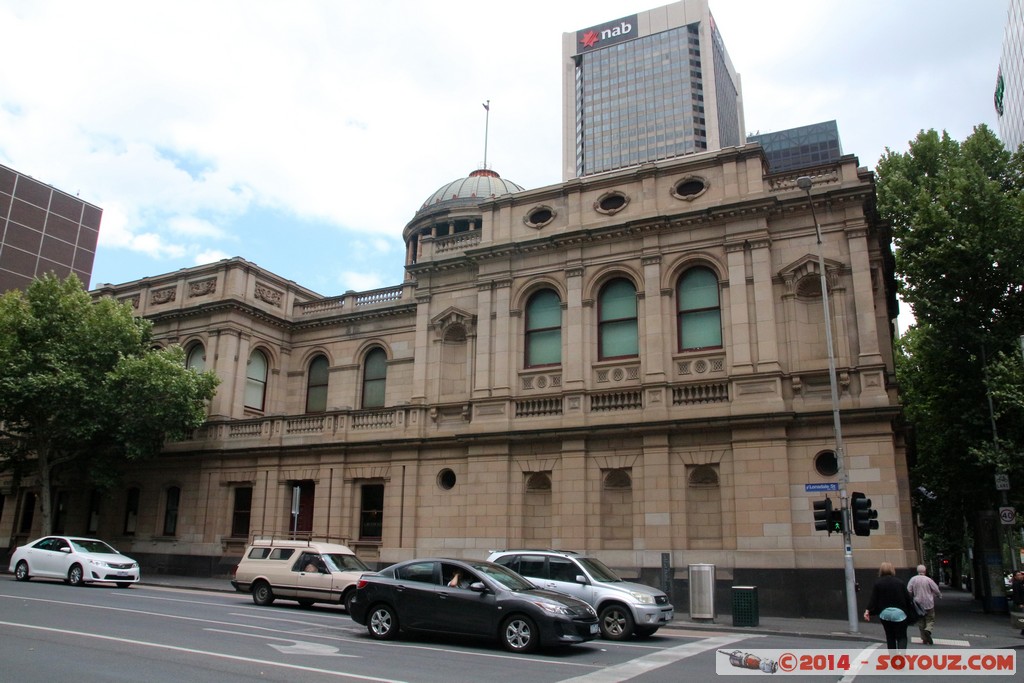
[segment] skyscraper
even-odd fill
[[[682,0],[669,5],[631,15],[563,35],[563,180],[571,179],[652,161],[742,144],[745,140],[740,80],[729,57],[706,0]]]
[[[102,209],[0,164],[0,293],[12,289],[23,289],[36,277],[52,272],[63,279],[74,272],[85,286],[89,287],[102,214]]]
[[[753,134],[748,136],[748,142],[759,142],[764,150],[769,164],[769,171],[773,173],[838,161],[843,154],[836,121],[833,120],[774,132]]]
[[[998,117],[999,136],[1010,151],[1015,151],[1024,140],[1024,0],[1010,0],[1000,62],[994,95],[994,104]]]

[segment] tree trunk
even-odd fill
[[[52,505],[53,501],[51,480],[53,468],[51,461],[51,455],[46,447],[37,450],[37,459],[40,490],[40,502],[41,516],[40,525],[41,535],[50,535],[52,531]]]

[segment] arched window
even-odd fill
[[[200,343],[195,343],[189,349],[186,359],[186,367],[194,370],[198,372],[203,372],[206,368],[206,358],[204,345]]]
[[[525,367],[533,367],[547,365],[558,365],[561,361],[561,303],[557,293],[549,288],[533,294],[526,305],[526,348]]]
[[[719,301],[719,284],[716,276],[709,268],[698,267],[687,270],[679,280],[677,291],[677,308],[678,342],[680,351],[722,347],[721,311]]]
[[[325,356],[319,355],[309,364],[306,404],[306,413],[326,411],[329,370],[328,360]]]
[[[602,289],[599,296],[599,359],[607,359],[634,356],[638,356],[638,328],[636,290],[632,283],[625,279],[615,279],[606,284]]]
[[[364,365],[362,408],[384,407],[385,403],[386,373],[386,352],[380,348],[375,348],[367,354]]]
[[[247,365],[247,369],[245,393],[245,407],[263,411],[264,407],[268,365],[267,358],[262,351],[256,350],[251,353]]]

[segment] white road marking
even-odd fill
[[[644,656],[588,674],[567,680],[580,683],[619,683],[639,676],[651,671],[677,662],[684,659],[746,639],[764,637],[759,635],[739,634],[739,635],[715,637],[681,645]]]
[[[846,675],[840,679],[838,683],[852,683],[856,678],[866,661],[871,655],[873,651],[880,647],[880,643],[875,643],[864,648],[851,663],[851,667]]]
[[[267,660],[261,660],[240,656],[137,640],[86,633],[80,631],[54,628],[0,621],[0,625],[10,627],[55,633],[82,638],[88,638],[109,641],[122,645],[134,645],[220,659],[236,661],[263,666],[280,668],[321,674],[339,678],[345,678],[384,683],[405,683],[396,679],[390,679],[375,677]]]
[[[299,654],[323,656],[328,655],[353,658],[361,658],[361,655],[342,654],[336,647],[288,638],[284,638],[222,629],[206,628],[205,631],[227,634],[260,639],[264,641],[275,640],[291,643],[284,646],[266,643],[271,647],[285,654]]]

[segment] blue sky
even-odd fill
[[[91,285],[124,282],[237,255],[326,296],[399,284],[403,277],[402,229],[433,190],[480,167],[484,157],[484,101],[491,100],[487,165],[522,186],[533,188],[560,182],[561,34],[664,4],[658,0],[591,0],[587,3],[376,0],[235,1],[161,3],[108,1],[0,0],[0,64],[0,162],[104,208],[100,239]],[[901,0],[817,1],[711,0],[711,8],[742,81],[747,130],[767,132],[836,118],[845,152],[857,154],[863,166],[874,167],[886,146],[901,152],[920,129],[937,128],[962,140],[978,122],[997,128],[992,99],[1007,9],[1006,1]]]

